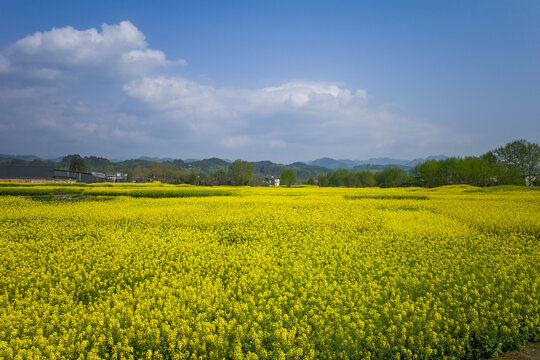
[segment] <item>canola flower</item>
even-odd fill
[[[217,188],[236,196],[161,198],[108,197],[103,201],[35,201],[30,197],[0,196],[0,359],[447,359],[485,358],[540,338],[540,192],[517,189],[488,193],[465,185],[431,189],[348,189],[305,187],[293,188]],[[106,186],[84,186],[104,195]],[[121,195],[123,187],[113,186],[108,194]],[[137,190],[154,191],[157,187],[172,188],[151,184]],[[195,192],[206,188],[184,187]]]

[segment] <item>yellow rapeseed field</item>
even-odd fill
[[[540,192],[522,188],[482,189],[466,186],[458,186],[430,189],[356,189],[305,187],[281,188],[209,188],[152,185],[136,187],[138,196],[127,187],[65,186],[79,193],[97,196],[79,200],[39,200],[30,196],[0,196],[0,359],[312,359],[329,358],[352,359],[482,359],[540,338]],[[165,198],[140,197],[144,189],[170,195],[177,191],[190,191],[193,196]],[[35,186],[36,194],[47,186]]]

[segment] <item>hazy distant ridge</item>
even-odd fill
[[[383,166],[394,165],[398,165],[402,167],[413,167],[419,163],[430,160],[442,160],[448,158],[442,154],[435,156],[429,156],[425,158],[418,158],[411,160],[396,159],[387,157],[375,158],[370,158],[366,160],[357,160],[343,159],[337,160],[327,157],[320,158],[312,161],[298,162],[291,163],[289,166],[298,166],[303,163],[307,165],[334,170],[339,168],[344,169],[353,169],[361,165],[379,165]],[[201,160],[197,159],[186,159],[182,160],[170,158],[142,156],[130,159],[126,158],[119,159],[119,158],[109,160],[114,163],[129,161],[139,160],[161,162],[181,162],[186,164],[190,164],[194,168],[198,168],[205,171],[219,169],[226,169],[232,161],[228,159],[223,159],[215,157]],[[44,159],[34,155],[18,155],[0,154],[0,159],[8,160],[9,159],[21,159],[26,161],[30,161],[39,159],[44,160],[48,160],[61,161],[62,157],[55,159]],[[273,163],[269,161],[254,161],[255,164],[263,164]]]
[[[306,164],[325,167],[332,170],[340,168],[345,169],[352,169],[356,166],[363,165],[397,165],[409,167],[413,167],[419,163],[430,160],[442,160],[448,158],[443,155],[438,155],[436,156],[429,156],[426,158],[418,158],[411,160],[396,159],[384,157],[380,158],[372,158],[365,160],[356,160],[344,159],[336,160],[331,158],[325,157],[311,161],[305,161]]]

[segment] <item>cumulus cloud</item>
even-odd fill
[[[199,118],[203,121],[214,117],[229,118],[233,117],[240,118],[248,116],[271,116],[282,111],[296,111],[306,113],[337,110],[364,104],[368,93],[364,90],[351,91],[338,85],[324,82],[289,82],[277,86],[252,89],[230,88],[232,87],[217,88],[196,83],[183,78],[174,78],[161,76],[138,79],[124,85],[123,89],[129,95],[147,104],[155,109],[168,112],[175,118]]]
[[[36,72],[53,71],[57,76],[62,71],[90,72],[95,76],[132,76],[150,71],[157,67],[173,64],[186,64],[185,60],[170,61],[162,51],[149,48],[143,33],[129,21],[124,21],[117,25],[102,24],[101,32],[94,28],[83,30],[78,30],[71,27],[56,28],[45,32],[37,32],[20,39],[6,50],[0,59],[0,71],[4,68],[3,64],[7,62],[13,64],[11,71],[25,71],[30,70]]]
[[[5,73],[9,71],[11,66],[9,61],[6,57],[1,54],[0,55],[0,73]]]
[[[352,90],[336,83],[295,81],[275,86],[252,89],[226,87],[222,88],[201,85],[186,79],[159,76],[135,80],[125,85],[124,90],[128,95],[144,103],[153,111],[163,114],[173,122],[183,124],[195,131],[205,131],[206,135],[225,149],[238,149],[250,152],[276,154],[276,152],[289,153],[295,149],[316,149],[320,155],[332,153],[369,154],[388,152],[413,141],[417,149],[423,145],[432,146],[434,139],[440,139],[447,130],[420,120],[398,115],[381,108],[370,106],[366,90]]]
[[[283,162],[327,156],[361,158],[377,155],[391,155],[413,145],[415,150],[401,156],[416,156],[424,150],[440,144],[441,140],[455,141],[455,136],[448,130],[418,119],[407,117],[370,103],[367,90],[351,89],[342,84],[322,81],[291,81],[259,88],[239,88],[231,86],[209,86],[187,78],[168,75],[168,65],[186,65],[185,60],[170,60],[163,51],[150,48],[143,33],[128,20],[116,25],[103,25],[100,31],[96,29],[78,30],[70,26],[32,34],[20,39],[0,53],[0,142],[4,145],[2,152],[61,154],[77,152],[110,156],[132,156],[145,154],[154,156],[191,157],[216,156],[254,160],[269,159]]]

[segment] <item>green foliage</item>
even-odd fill
[[[399,168],[388,168],[383,171],[376,174],[375,178],[378,186],[381,187],[398,187],[402,186],[407,182],[408,178],[407,174],[403,169]]]
[[[494,150],[486,153],[479,157],[451,158],[437,161],[433,160],[418,164],[412,172],[417,185],[431,187],[456,184],[468,184],[476,186],[511,185],[525,185],[525,177],[533,177],[540,172],[540,145],[524,140],[516,140]]]
[[[98,196],[96,195],[105,196],[128,196],[136,198],[173,198],[196,197],[221,196],[231,196],[232,192],[228,191],[218,190],[185,189],[144,189],[140,190],[134,189],[129,190],[109,189],[87,189],[84,193],[89,195]]]
[[[74,172],[86,172],[87,170],[86,164],[85,163],[83,159],[79,156],[80,157],[76,157],[72,158],[72,159],[69,166],[69,171]]]
[[[228,170],[228,175],[231,181],[232,185],[239,186],[243,186],[248,185],[253,178],[254,168],[253,164],[249,162],[238,159],[231,164]]]
[[[62,163],[68,164],[71,163],[72,160],[78,158],[83,158],[78,154],[71,154],[73,155],[68,155],[62,158]]]
[[[88,168],[92,170],[96,169],[105,168],[109,166],[110,166],[111,162],[107,159],[102,157],[91,156],[89,157],[84,157],[84,161],[87,167]]]
[[[296,183],[296,175],[293,171],[289,169],[284,169],[280,176],[280,183],[289,187],[294,184]]]
[[[147,184],[117,184],[107,183],[88,186],[81,184],[33,184],[29,185],[26,183],[0,183],[0,195],[23,196],[50,195],[77,194],[96,196],[124,196],[150,198],[171,198],[194,197],[223,196],[230,196],[234,194],[230,191],[224,190],[215,190],[196,188],[174,186],[157,183]]]
[[[351,200],[367,199],[388,200],[427,200],[430,198],[426,195],[404,194],[368,194],[364,195],[346,195],[345,198]]]
[[[222,169],[220,169],[216,171],[211,175],[211,181],[212,185],[227,185],[229,182],[226,171]]]
[[[476,186],[509,185],[524,185],[524,180],[517,167],[505,164],[494,160],[489,153],[480,157],[450,158],[438,161],[432,160],[417,165],[412,172],[416,180],[416,184],[422,186],[433,187],[456,184],[468,184]]]
[[[523,140],[516,140],[494,150],[493,153],[496,156],[497,160],[512,167],[516,167],[523,176],[532,175],[536,175],[540,173],[540,147],[537,143],[532,143],[522,139]]]
[[[347,170],[343,169],[338,169],[333,172],[329,172],[328,174],[324,175],[322,174],[317,177],[317,182],[320,187],[325,187],[329,186],[334,187],[371,187],[376,186],[376,180],[374,175],[370,171],[351,172]]]
[[[456,184],[469,184],[478,186],[539,184],[538,175],[540,171],[540,145],[523,140],[516,140],[478,157],[452,158],[437,161],[432,160],[419,164],[410,172],[415,181],[403,176],[404,172],[393,169],[398,168],[409,170],[404,166],[370,165],[358,165],[351,171],[339,169],[329,173],[327,168],[296,162],[289,165],[276,164],[269,161],[247,162],[239,160],[232,164],[217,158],[211,158],[187,163],[182,160],[174,160],[159,162],[146,159],[135,159],[118,162],[112,162],[105,158],[92,156],[83,158],[77,154],[69,155],[63,158],[61,162],[39,160],[34,158],[22,159],[0,158],[0,162],[21,165],[46,165],[67,168],[72,164],[71,171],[93,171],[109,173],[119,172],[127,173],[129,181],[146,182],[157,180],[164,183],[202,185],[263,185],[263,179],[272,176],[276,177],[286,169],[292,170],[296,176],[298,181],[310,184],[316,182],[319,186],[346,187],[366,187],[379,186],[383,187],[404,186],[412,184],[420,186],[433,187]],[[374,175],[365,169],[374,170],[385,170]]]
[[[188,164],[192,169],[196,169],[203,172],[208,173],[214,172],[220,170],[227,170],[230,165],[228,162],[218,158],[213,157],[213,158],[206,159],[192,162]]]

